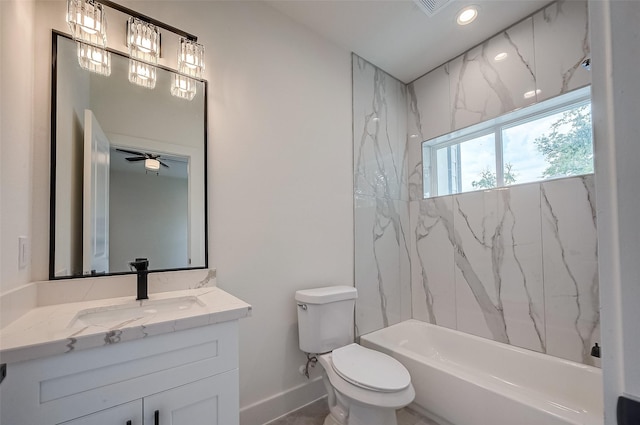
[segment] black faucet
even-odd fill
[[[148,282],[147,278],[149,261],[145,258],[137,258],[129,265],[137,271],[137,296],[136,300],[141,300],[148,299]]]

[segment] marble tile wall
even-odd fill
[[[449,121],[451,130],[460,129],[535,103],[536,78],[535,78],[533,18],[528,18],[449,62],[450,106],[450,114]],[[531,91],[535,95],[527,99],[523,94]],[[506,55],[503,60],[495,60],[500,55]]]
[[[515,186],[508,188],[439,197],[411,202],[411,257],[413,317],[480,336],[587,364],[593,364],[594,360],[589,354],[591,345],[599,339],[599,313],[595,208],[593,175]]]
[[[409,193],[412,200],[423,199],[422,189],[423,173],[428,174],[428,160],[423,160],[421,145],[423,141],[499,116],[503,114],[590,84],[590,72],[580,65],[584,59],[590,56],[587,2],[582,0],[562,0],[552,4],[528,18],[516,24],[408,85],[408,153]],[[497,60],[499,54],[506,54],[501,60]]]
[[[587,5],[586,1],[563,1],[553,4],[406,86],[361,58],[353,54],[355,257],[355,284],[360,294],[356,306],[356,332],[359,336],[411,317],[514,345],[589,364],[595,361],[589,355],[590,346],[599,339],[597,260],[593,175],[517,186],[502,189],[423,199],[423,162],[421,142],[589,84],[591,76],[579,64],[589,55]],[[506,60],[495,61],[497,54],[506,53]],[[531,98],[523,95],[528,91],[535,93]]]
[[[409,167],[408,174],[409,196],[411,200],[423,199],[423,179],[422,141],[450,132],[450,101],[449,64],[445,64],[407,86],[408,100],[408,118],[407,122]],[[428,168],[423,171],[428,174]],[[430,163],[426,159],[425,164]]]
[[[406,86],[402,83],[356,55],[353,56],[354,179],[355,235],[355,285],[358,290],[358,297],[356,305],[356,330],[358,335],[373,331],[411,317],[411,308],[409,240],[409,205],[407,169],[407,137],[406,133],[407,113]]]
[[[592,176],[525,185],[498,190],[424,199],[423,174],[429,174],[429,158],[423,158],[422,142],[590,84],[590,73],[580,65],[590,55],[587,1],[558,1],[407,85],[408,103],[408,190],[410,201],[412,313],[415,318],[557,356],[591,364],[590,347],[599,337],[597,258]],[[502,52],[504,59],[496,60]]]
[[[552,4],[532,17],[535,32],[536,88],[541,91],[536,95],[538,101],[550,98],[587,85],[591,83],[590,73],[580,64],[590,56],[588,7],[587,1],[560,1]]]

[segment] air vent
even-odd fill
[[[432,17],[452,0],[413,0],[418,6],[427,16]]]

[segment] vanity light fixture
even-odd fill
[[[128,15],[126,34],[126,41],[130,59],[128,76],[130,82],[148,88],[155,88],[158,60],[161,50],[161,38],[160,27],[180,37],[180,44],[178,54],[178,69],[173,77],[170,91],[174,96],[190,100],[194,98],[196,93],[196,79],[202,79],[204,68],[204,46],[197,43],[197,37],[184,31],[120,5],[110,0],[67,0],[67,20],[74,40],[78,42],[78,59],[82,68],[107,76],[111,73],[111,55],[107,48],[105,7],[111,8]]]
[[[468,25],[476,19],[478,15],[478,10],[476,6],[469,6],[464,8],[458,13],[457,18],[457,23],[460,25]]]
[[[174,74],[172,80],[171,89],[170,91],[172,95],[187,100],[191,100],[195,97],[196,91],[196,81],[192,78],[202,78],[204,67],[204,46],[192,40],[181,38],[178,53],[178,70],[180,74]]]
[[[73,39],[77,42],[78,61],[82,68],[105,76],[109,76],[111,72],[111,55],[106,49],[107,40],[106,31],[106,14],[105,16],[103,5],[93,0],[68,0],[66,20],[71,30]]]
[[[158,28],[154,25],[132,16],[127,22],[127,45],[129,49],[130,58],[156,65],[160,54],[160,33]]]
[[[129,59],[129,69],[128,78],[130,82],[146,88],[153,89],[156,85],[157,68],[150,64],[132,59]]]
[[[81,67],[82,68],[95,73],[105,76],[109,76],[111,73],[111,53],[101,48],[88,44],[78,42],[77,53],[78,51],[78,60]]]
[[[188,100],[192,100],[195,96],[197,90],[196,87],[196,82],[194,79],[178,74],[173,74],[170,92],[173,96],[184,99]]]
[[[188,76],[196,78],[202,78],[203,72],[205,67],[204,62],[204,46],[194,41],[182,38],[180,40],[180,45],[178,55],[178,68],[179,72]]]
[[[93,0],[68,0],[67,5],[67,13],[66,20],[71,30],[74,41],[80,41],[100,47],[105,48],[107,43],[106,30],[106,17],[102,4]]]
[[[154,25],[135,17],[130,17],[127,23],[127,43],[129,50],[129,81],[140,86],[151,89],[155,88],[156,82],[156,67],[159,55],[160,47],[160,34],[158,28]]]

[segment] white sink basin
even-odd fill
[[[150,317],[176,313],[188,310],[203,309],[206,305],[195,296],[185,296],[181,297],[153,300],[146,300],[123,304],[92,308],[79,311],[68,327],[89,326],[106,326],[128,322]]]

